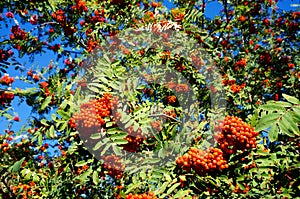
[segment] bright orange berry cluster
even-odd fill
[[[128,142],[127,144],[123,145],[123,149],[130,152],[135,152],[139,150],[140,149],[140,145],[142,144],[145,139],[146,138],[142,138],[138,136],[134,137],[136,136],[127,135],[129,136],[126,136],[125,140],[129,141]]]
[[[158,132],[162,130],[162,125],[160,121],[158,120],[154,121],[153,121],[150,123],[151,127],[158,131]]]
[[[238,93],[247,85],[244,83],[240,85],[236,84],[232,84],[230,87],[231,91],[234,93]]]
[[[188,85],[186,84],[177,84],[176,88],[175,88],[177,92],[188,92],[190,90]]]
[[[14,54],[12,50],[7,51],[2,49],[0,49],[0,62],[2,62],[8,60],[8,58],[12,57],[13,53]]]
[[[220,148],[224,153],[229,155],[234,153],[238,150],[244,150],[252,148],[254,148],[257,146],[256,137],[258,136],[258,132],[255,132],[253,127],[250,125],[242,121],[242,119],[234,116],[227,116],[222,123],[218,126],[216,128],[217,133],[214,136],[217,141],[219,144]]]
[[[228,166],[227,162],[224,158],[222,150],[217,148],[209,148],[204,151],[201,150],[196,148],[190,148],[189,152],[183,156],[179,156],[176,161],[177,165],[181,167],[185,170],[189,171],[192,169],[198,174],[202,175],[208,172],[219,170],[219,171],[228,168]]]
[[[109,94],[104,94],[104,96],[103,97],[96,100],[91,100],[87,102],[82,104],[80,107],[80,112],[73,115],[74,120],[75,119],[76,123],[76,127],[83,128],[99,128],[105,124],[105,120],[104,119],[105,117],[109,117],[111,114],[112,103],[111,102],[111,95]]]
[[[167,96],[167,103],[170,104],[174,104],[177,100],[176,96],[172,95],[171,96]]]
[[[15,81],[13,77],[9,77],[7,74],[5,75],[2,77],[1,76],[0,83],[0,84],[5,85],[9,85]]]
[[[126,199],[157,199],[157,198],[154,194],[153,192],[148,192],[150,193],[137,194],[133,194],[131,193],[126,196]]]
[[[19,194],[19,197],[18,198],[26,199],[38,194],[37,192],[32,190],[35,184],[33,181],[28,184],[24,184],[20,183],[16,186],[12,186],[12,188],[11,188],[13,193],[18,194]]]
[[[72,9],[76,10],[78,13],[87,12],[88,12],[88,7],[86,6],[86,2],[78,0],[75,0],[76,5],[72,6]]]
[[[241,58],[240,60],[235,63],[235,69],[234,67],[235,71],[236,71],[240,69],[241,68],[245,68],[247,64],[246,59],[245,58]]]
[[[135,152],[139,150],[141,145],[145,139],[142,134],[142,130],[139,128],[135,131],[133,125],[131,125],[125,130],[129,133],[128,134],[124,139],[128,141],[128,143],[123,145],[123,149],[130,152]]]
[[[70,121],[69,119],[68,124],[69,128],[74,129],[76,129],[77,125],[76,127],[76,122],[74,118],[70,118]]]
[[[237,183],[233,191],[235,193],[245,194],[250,190],[250,186],[248,185],[245,186],[245,189],[241,189],[238,185]]]
[[[13,93],[5,92],[0,92],[0,105],[3,105],[8,104],[14,99],[14,95]]]
[[[103,159],[105,163],[103,164],[103,168],[107,170],[107,172],[106,174],[114,178],[120,179],[121,177],[122,179],[123,171],[125,167],[122,163],[119,157],[113,154],[114,155],[104,156]]]

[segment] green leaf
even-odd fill
[[[51,119],[54,121],[56,121],[56,117],[57,119],[56,114],[53,113],[51,116]]]
[[[284,119],[288,122],[287,126],[288,124],[288,128],[293,134],[293,138],[295,134],[298,135],[300,134],[299,129],[296,122],[292,120],[292,119],[289,114],[286,114],[281,118]]]
[[[38,142],[39,146],[42,146],[43,142],[43,135],[40,133],[38,137]]]
[[[187,196],[193,191],[189,190],[180,190],[172,197],[177,198],[181,198],[185,196]]]
[[[290,96],[286,94],[282,94],[283,97],[288,101],[294,104],[300,105],[300,102],[296,97]]]
[[[94,152],[95,151],[101,148],[105,143],[104,143],[101,141],[97,142],[97,143],[93,148]]]
[[[109,128],[106,132],[107,134],[112,135],[116,134],[117,133],[122,131],[117,128]]]
[[[289,125],[289,122],[285,119],[287,118],[283,118],[277,123],[279,124],[279,128],[280,132],[287,135],[291,137],[293,137],[293,135],[294,134],[290,133],[288,125]]]
[[[36,183],[40,181],[40,177],[36,174],[34,172],[33,177],[33,181]]]
[[[89,87],[87,88],[95,93],[99,93],[99,89],[95,87],[91,86],[87,86]]]
[[[124,128],[126,129],[131,126],[134,122],[134,120],[132,119],[127,122],[129,123],[126,123]]]
[[[100,133],[95,133],[91,135],[90,138],[93,139],[100,139],[102,137]]]
[[[271,142],[276,141],[278,138],[279,129],[277,125],[276,124],[272,126],[268,133],[268,138],[269,138]]]
[[[111,62],[108,56],[106,55],[108,54],[104,54],[103,56],[105,60],[109,65]]]
[[[48,106],[52,99],[52,96],[51,95],[47,97],[44,101],[41,106],[41,109],[39,110],[46,110],[44,109]]]
[[[92,180],[93,178],[93,182],[95,185],[99,185],[98,184],[100,180],[99,179],[98,173],[99,172],[95,171],[93,173]]]
[[[74,165],[77,167],[80,167],[86,165],[86,162],[83,160],[78,162]]]
[[[284,106],[283,106],[279,104],[275,104],[275,101],[274,103],[270,103],[262,105],[259,107],[261,109],[272,112],[277,111],[277,112],[279,111],[283,111],[285,110]]]
[[[177,183],[175,184],[171,187],[168,189],[167,193],[168,195],[172,193],[178,186],[180,186],[181,183]]]
[[[265,129],[273,125],[276,120],[278,120],[278,118],[282,115],[279,113],[269,113],[271,114],[264,115],[259,121],[255,128],[255,131],[259,132],[260,131]]]
[[[169,182],[173,181],[172,180],[171,176],[167,173],[164,173],[164,175],[167,181]]]
[[[300,107],[298,106],[294,106],[292,110],[293,110],[292,114],[293,112],[293,117],[295,121],[299,124],[300,122]]]
[[[127,192],[126,190],[125,194],[129,194],[133,189],[140,187],[143,183],[144,182],[138,182],[135,184],[136,183],[131,183],[128,187]]]
[[[293,105],[291,103],[282,101],[275,101],[274,103],[277,105],[281,105],[283,107],[289,108]]]
[[[81,175],[79,177],[80,180],[85,181],[87,180],[88,176],[91,176],[89,175],[93,172],[92,171],[91,167]]]
[[[110,143],[106,144],[106,146],[104,148],[101,152],[101,156],[103,156],[110,147],[113,146],[111,143]],[[102,147],[104,145],[103,143]]]
[[[57,113],[61,116],[63,117],[61,118],[68,119],[70,118],[70,114],[62,110],[57,110]]]
[[[45,126],[49,126],[49,124],[48,124],[46,119],[42,119],[41,121],[40,119],[41,124],[43,124]]]
[[[22,159],[14,163],[14,165],[12,165],[9,169],[10,172],[18,172],[21,166],[25,159],[25,157],[22,158]]]
[[[6,117],[7,120],[12,120],[13,118],[13,116],[7,113],[4,113],[3,116]]]
[[[117,156],[118,156],[122,155],[120,147],[119,147],[116,145],[112,145],[113,150]]]
[[[128,134],[124,132],[125,133],[119,133],[111,135],[110,136],[110,137],[112,140],[121,139],[125,138]]]
[[[54,125],[51,125],[50,129],[49,130],[50,138],[54,138],[55,136],[55,132]]]
[[[126,144],[129,142],[127,140],[123,139],[117,139],[113,141],[114,143],[118,145]]]
[[[166,189],[169,184],[169,182],[165,182],[155,191],[155,195],[158,194],[163,193]]]

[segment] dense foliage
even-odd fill
[[[276,0],[265,0],[173,1],[171,6],[167,2],[115,0],[106,1],[90,0],[58,0],[38,1],[24,0],[20,1],[0,1],[0,27],[2,31],[0,42],[0,107],[1,127],[6,129],[0,136],[0,198],[154,198],[298,198],[300,190],[300,100],[300,59],[299,55],[300,37],[300,12],[279,10]],[[213,18],[207,17],[207,5],[218,3],[223,9]],[[30,107],[30,118],[21,118],[22,110],[17,106]],[[47,66],[35,62],[51,57]]]

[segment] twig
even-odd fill
[[[159,117],[163,116],[169,118],[169,119],[173,119],[175,121],[179,123],[181,123],[181,121],[177,120],[177,119],[165,114],[151,114],[153,115],[149,115],[149,117]]]

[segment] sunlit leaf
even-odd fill
[[[25,159],[25,157],[22,158],[22,159],[14,163],[9,169],[10,172],[18,172],[20,170],[21,166]]]
[[[282,94],[283,97],[288,101],[294,104],[300,105],[300,102],[296,97],[290,96],[286,94]]]
[[[282,115],[279,113],[269,113],[271,114],[264,115],[259,121],[255,128],[255,131],[260,131],[266,129],[271,126],[275,124],[273,123]]]

